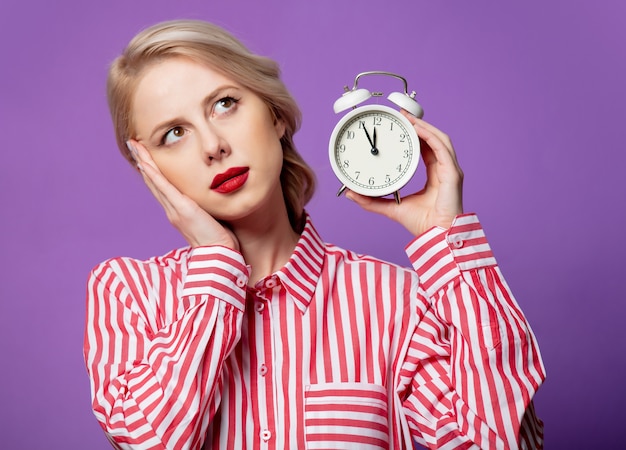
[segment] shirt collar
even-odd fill
[[[296,246],[294,251],[286,265],[276,273],[288,293],[293,299],[297,307],[304,313],[308,307],[311,301],[323,269],[325,254],[325,246],[317,231],[314,227],[310,218],[307,213],[305,226]]]

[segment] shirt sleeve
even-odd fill
[[[457,217],[449,231],[434,227],[407,246],[407,253],[419,277],[422,307],[418,308],[420,319],[417,324],[401,371],[403,406],[409,427],[416,441],[431,448],[542,448],[543,424],[535,415],[531,399],[546,376],[535,336],[500,272],[477,217],[471,213]]]
[[[92,270],[87,289],[87,311],[84,354],[91,382],[92,406],[96,417],[110,441],[118,449],[179,449],[200,448],[207,428],[219,405],[222,379],[221,373],[224,362],[240,338],[248,271],[240,254],[224,247],[200,247],[192,250],[187,261],[187,272],[182,281],[182,295],[178,298],[173,283],[151,265],[128,259],[115,259],[104,263]],[[173,320],[167,322],[157,309],[165,303],[175,306]]]

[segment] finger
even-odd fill
[[[449,136],[431,124],[408,113],[403,111],[404,116],[415,126],[419,136],[425,140],[425,135],[429,135],[430,139],[427,143],[435,145],[435,140],[442,144],[432,149],[437,153],[441,153],[436,150],[445,150],[450,156],[455,165],[458,166],[457,156]]]
[[[440,179],[436,176],[437,168],[437,159],[433,151],[427,141],[423,139],[419,130],[421,128],[416,117],[405,110],[401,108],[401,113],[405,116],[414,127],[418,135],[420,142],[420,153],[426,167],[426,187],[432,187],[438,184]]]
[[[161,190],[156,186],[154,179],[160,175],[155,172],[154,168],[147,164],[140,169],[140,171],[145,183],[153,194],[160,202],[166,201],[168,205],[166,206],[171,206],[169,201]]]
[[[443,190],[441,194],[447,193],[457,195],[461,188],[463,177],[463,173],[459,165],[452,145],[449,138],[443,133],[435,127],[420,119],[408,117],[414,126],[422,144],[422,158],[426,166],[426,171],[427,177],[425,186],[427,190],[435,189],[437,191]]]
[[[419,136],[423,142],[425,142],[438,162],[450,164],[456,166],[456,161],[451,150],[447,146],[444,142],[440,140],[438,136],[429,130],[418,125],[416,128]]]
[[[154,169],[146,164],[145,169],[141,169],[141,173],[145,183],[155,198],[161,205],[166,215],[170,222],[175,222],[180,215],[178,209],[156,185],[151,178],[159,175],[154,173]]]
[[[441,140],[436,133],[418,123],[416,126],[416,130],[422,141],[426,143],[430,149],[436,161],[435,163],[428,161],[427,169],[434,170],[428,175],[436,175],[440,182],[448,181],[455,182],[462,178],[462,172],[454,154],[454,150]],[[425,156],[428,157],[428,151]]]
[[[128,141],[127,144],[133,158],[137,163],[137,167],[139,170],[145,183],[153,195],[165,210],[166,214],[170,218],[176,213],[176,209],[169,198],[167,196],[157,185],[159,178],[164,179],[163,175],[161,173],[145,148],[141,144],[136,141]]]
[[[193,210],[193,203],[188,197],[184,195],[159,172],[150,165],[144,166],[144,173],[148,179],[148,186],[152,187],[152,191],[165,209],[167,214],[170,219],[176,219],[189,213],[190,209]]]
[[[433,151],[427,143],[421,140],[420,144],[420,153],[425,166],[426,172],[426,186],[434,186],[439,184],[439,178],[437,175],[437,168],[438,162],[436,157]]]
[[[143,163],[144,172],[149,178],[153,185],[168,202],[170,205],[175,206],[177,202],[185,201],[186,197],[173,185],[169,181],[162,173],[146,148],[140,142],[134,142],[137,153],[141,163]]]
[[[152,166],[157,172],[161,172],[160,171],[145,146],[139,142],[134,140],[129,140],[130,145],[131,153],[133,153],[139,164],[148,165]]]
[[[170,222],[175,226],[185,233],[182,229],[189,220],[198,215],[201,210],[202,214],[206,214],[195,201],[185,195],[177,188],[157,169],[148,164],[144,167],[144,171],[154,188],[160,202],[163,206]]]
[[[422,119],[416,117],[409,113],[404,110],[402,110],[403,115],[414,125],[424,128],[428,130],[435,135],[451,149],[454,150],[451,141],[448,135],[433,125],[426,121]]]
[[[436,136],[440,140],[448,147],[453,151],[453,147],[449,136],[428,122],[427,122],[422,119],[416,118],[415,122],[421,127],[426,129]]]
[[[420,153],[425,164],[428,165],[438,162],[432,150],[426,140],[423,139],[421,135],[419,135]],[[415,124],[415,126],[417,132],[417,127]]]

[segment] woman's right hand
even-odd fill
[[[233,232],[222,225],[190,198],[183,194],[164,177],[144,146],[135,140],[128,140],[127,145],[147,186],[165,210],[168,219],[192,247],[220,245],[239,251],[239,243]]]

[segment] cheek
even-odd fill
[[[265,155],[269,159],[282,161],[283,156],[282,147],[280,140],[281,134],[279,134],[274,124],[270,122],[262,125],[256,130],[257,136],[263,136],[265,137],[263,146]]]
[[[194,182],[192,182],[200,177],[192,176],[194,164],[186,159],[179,157],[173,157],[173,155],[153,155],[153,159],[163,176],[181,192],[186,193],[193,188]]]
[[[279,140],[277,140],[275,136],[269,136],[264,145],[259,149],[261,153],[260,157],[264,160],[267,170],[278,175],[282,169],[283,161],[283,153],[281,144]]]

